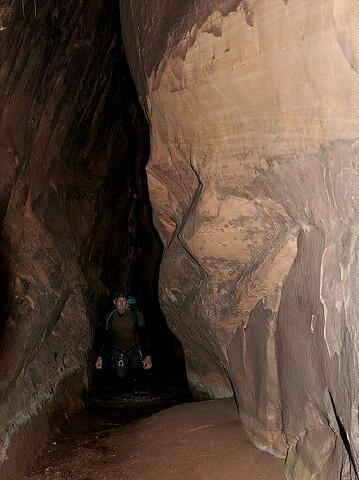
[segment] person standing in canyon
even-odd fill
[[[117,290],[113,297],[113,303],[115,307],[107,317],[106,321],[104,338],[95,365],[96,369],[102,370],[104,366],[103,358],[105,355],[108,360],[113,374],[120,382],[123,392],[127,392],[136,395],[138,392],[138,380],[140,379],[142,370],[149,370],[152,366],[152,360],[149,345],[149,338],[144,318],[141,312],[133,305],[129,305],[127,293],[121,290]]]

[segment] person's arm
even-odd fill
[[[98,356],[95,364],[95,368],[99,370],[101,370],[103,367],[103,361],[102,356]]]
[[[105,331],[104,333],[102,342],[100,347],[98,356],[95,364],[95,368],[98,369],[102,369],[103,367],[103,354],[105,351],[106,347],[108,344],[110,328],[110,321],[112,316],[114,312],[114,309],[108,316],[106,320]]]
[[[106,329],[104,334],[103,337],[103,341],[102,341],[98,356],[95,364],[95,368],[101,370],[103,367],[103,358],[102,358],[107,342],[108,334],[108,330]]]

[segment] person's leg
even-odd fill
[[[118,355],[112,355],[112,370],[115,378],[118,382],[119,388],[121,393],[127,393],[130,391],[129,378],[129,372],[128,363],[125,358]]]
[[[130,353],[128,359],[129,377],[132,383],[133,392],[134,394],[139,393],[144,389],[144,378],[143,373],[144,373],[141,354],[137,350]]]

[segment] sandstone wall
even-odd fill
[[[184,346],[189,379],[195,393],[215,397],[235,395],[243,424],[255,445],[286,459],[286,478],[300,480],[319,479],[332,480],[355,478],[358,438],[357,348],[356,344],[357,248],[356,138],[358,125],[355,107],[358,69],[355,2],[351,0],[266,0],[206,1],[122,0],[121,7],[124,44],[141,99],[149,119],[151,131],[151,159],[147,170],[155,223],[165,246],[161,269],[160,288],[161,303],[169,324]]]
[[[0,1],[0,236],[1,320],[0,341],[0,478],[22,478],[21,469],[39,453],[44,439],[59,426],[64,415],[81,406],[80,396],[87,383],[87,364],[93,361],[88,356],[99,306],[103,308],[108,291],[106,285],[113,287],[121,281],[130,288],[131,272],[144,250],[147,258],[153,258],[149,214],[141,205],[144,195],[139,172],[144,153],[141,141],[143,122],[133,99],[135,91],[131,89],[119,31],[118,5],[116,1],[67,1],[43,0],[5,1]],[[138,224],[142,225],[141,238],[145,244],[139,252],[136,242]],[[153,264],[144,269],[149,279],[153,274]]]

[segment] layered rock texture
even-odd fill
[[[141,277],[148,290],[156,284],[154,266],[160,245],[151,232],[150,211],[144,205],[146,195],[141,167],[147,146],[142,139],[146,125],[135,101],[135,89],[131,85],[127,64],[122,53],[117,2],[104,0],[96,2],[43,0],[15,2],[0,0],[0,123],[0,224],[1,228],[0,259],[1,297],[0,366],[0,478],[15,479],[22,467],[38,453],[41,442],[68,412],[79,406],[81,393],[87,382],[88,351],[91,345],[99,308],[103,308],[109,288],[121,283],[130,289],[136,280],[133,275],[143,258]]]
[[[235,395],[243,425],[253,442],[260,448],[286,458],[286,478],[300,480],[319,479],[332,480],[356,478],[358,437],[357,334],[357,229],[357,123],[355,104],[358,68],[353,0],[261,0],[195,0],[122,0],[121,8],[124,45],[141,100],[151,125],[151,157],[147,170],[155,222],[165,247],[160,276],[160,300],[170,326],[184,346],[189,379],[195,393],[215,397]]]

